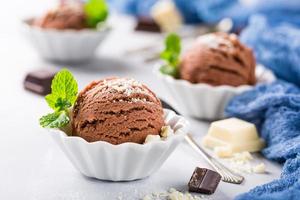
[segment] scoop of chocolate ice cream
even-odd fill
[[[44,15],[43,17],[35,19],[33,23],[33,25],[38,26],[43,28],[58,29],[74,29],[78,30],[81,29],[86,28],[85,17],[85,15],[83,9],[82,4],[77,3],[74,3],[70,4],[63,4],[61,5],[55,9],[51,10]]]
[[[247,85],[251,85],[255,84],[255,59],[251,49],[243,45],[234,34],[220,33],[213,33],[198,37],[194,45],[183,55],[180,66],[180,77],[193,83],[205,83],[216,86],[221,85],[229,85],[234,86]]]
[[[144,85],[132,79],[122,78],[109,78],[103,80],[92,82],[80,93],[75,104],[72,115],[72,122],[73,134],[83,138],[88,142],[101,141],[105,141],[114,144],[119,144],[127,142],[144,143],[145,139],[148,135],[157,135],[159,134],[164,123],[163,116],[163,111],[160,100],[156,97],[154,93]]]

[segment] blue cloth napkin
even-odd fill
[[[263,64],[274,72],[278,78],[286,81],[277,81],[271,84],[259,85],[254,89],[232,99],[225,111],[228,116],[235,116],[246,120],[255,123],[259,130],[262,137],[266,140],[267,146],[262,152],[267,158],[284,164],[283,170],[280,179],[272,181],[272,182],[255,188],[244,194],[237,196],[235,200],[263,200],[272,199],[285,200],[300,199],[300,88],[300,31],[298,23],[290,23],[282,22],[276,23],[263,15],[257,15],[252,17],[248,26],[241,34],[241,40],[249,46],[253,48],[258,62]]]
[[[283,21],[291,23],[300,25],[300,1],[298,0],[244,0],[245,1],[237,0],[190,0],[188,4],[185,0],[174,0],[177,6],[182,12],[186,19],[190,20],[190,12],[193,16],[192,21],[203,21],[209,23],[214,23],[220,20],[225,17],[233,18],[234,23],[237,27],[241,27],[246,25],[249,17],[255,14],[262,14],[268,17],[273,24],[279,23]]]
[[[237,197],[236,200],[251,200],[284,199],[288,200],[295,199],[299,199],[300,195],[300,89],[293,84],[282,81],[277,81],[271,84],[259,85],[252,90],[244,93],[232,99],[225,110],[227,116],[233,116],[252,122],[256,124],[261,134],[261,137],[265,139],[267,146],[262,152],[266,158],[274,160],[279,162],[284,163],[283,171],[280,178],[269,183],[255,188],[244,194]]]
[[[232,18],[236,26],[243,26],[247,23],[249,16],[260,13],[266,16],[274,23],[285,21],[291,23],[300,25],[300,0],[242,0],[187,0],[177,0],[173,0],[184,17],[187,23],[195,23],[199,22],[214,23],[225,17],[228,17]],[[107,0],[110,4],[112,8],[115,8],[119,11],[135,15],[149,15],[150,8],[159,0]]]
[[[272,70],[276,75],[278,77],[298,85],[300,87],[300,27],[286,23],[282,23],[277,25],[273,25],[268,19],[261,15],[253,16],[250,20],[249,26],[242,32],[241,37],[242,42],[253,48],[258,62],[264,64],[268,68]],[[300,23],[300,16],[299,21]]]

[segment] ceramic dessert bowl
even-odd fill
[[[154,68],[154,73],[159,77],[162,82],[166,87],[168,92],[176,102],[178,111],[182,114],[198,118],[210,120],[220,119],[224,118],[224,109],[231,98],[249,89],[254,87],[249,85],[244,85],[236,87],[226,85],[218,86],[212,86],[208,84],[202,83],[194,84],[182,79],[176,79],[169,75],[166,75],[160,72],[160,68],[163,64],[157,64]],[[256,72],[257,84],[271,82],[275,80],[275,76],[271,71],[260,65],[256,66]]]
[[[47,29],[31,25],[32,20],[26,20],[22,22],[21,30],[29,41],[39,54],[45,59],[53,61],[66,62],[74,62],[85,61],[94,56],[94,54],[97,48],[106,37],[110,31],[110,28],[106,26],[98,29],[66,30]]]
[[[184,138],[184,137],[188,131],[188,122],[182,117],[169,110],[165,109],[164,112],[164,118],[165,124],[170,126],[174,130],[174,135],[169,137],[165,140],[157,141],[153,141],[145,144],[129,143],[125,143],[117,145],[113,145],[106,142],[100,141],[89,143],[80,137],[74,136],[68,136],[63,131],[55,129],[49,129],[48,133],[59,146],[73,164],[80,172],[86,176],[103,180],[118,181],[130,181],[147,177],[159,169],[166,160]]]

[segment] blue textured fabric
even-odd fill
[[[150,11],[151,7],[159,0],[107,0],[107,1],[110,5],[111,8],[119,12],[121,12],[127,14],[138,16],[149,16]]]
[[[194,23],[199,22],[214,23],[225,17],[228,17],[232,18],[237,26],[242,26],[247,23],[249,16],[260,13],[266,15],[274,23],[285,21],[294,24],[300,25],[300,0],[247,0],[243,1],[237,0],[173,0],[183,15],[187,23]],[[115,8],[119,11],[135,15],[148,15],[152,5],[159,0],[106,0],[111,4],[111,8]],[[247,2],[249,3],[242,3]]]
[[[232,99],[225,110],[227,116],[233,116],[252,122],[256,124],[261,134],[261,137],[265,139],[267,146],[262,152],[266,158],[280,162],[284,164],[283,170],[280,179],[272,181],[273,182],[260,186],[258,186],[247,193],[240,195],[235,199],[240,200],[253,200],[282,199],[286,200],[299,199],[300,195],[300,89],[293,84],[282,81],[277,81],[270,84],[260,85],[251,90],[244,93]]]
[[[258,15],[251,18],[249,25],[241,34],[241,40],[249,46],[253,48],[256,56],[257,61],[263,64],[267,67],[271,69],[279,78],[292,82],[300,86],[300,27],[293,26],[289,24],[285,23],[278,25],[272,25],[264,16]],[[300,16],[299,21],[300,23]]]
[[[192,0],[189,1],[189,3],[186,2],[186,0],[174,0],[175,3],[178,9],[183,15],[187,23],[198,23],[203,21],[199,16],[197,12],[196,5],[197,2]]]
[[[200,16],[204,21],[209,22],[215,22],[225,17],[229,17],[233,19],[233,20],[237,26],[242,26],[246,24],[250,16],[256,14],[263,14],[269,18],[272,23],[278,23],[283,21],[291,23],[296,23],[300,25],[300,21],[298,20],[300,16],[300,0],[288,0],[290,1],[282,0],[263,0],[265,1],[257,0],[253,0],[245,2],[247,1],[231,0],[204,0],[196,1],[198,5],[196,7]]]

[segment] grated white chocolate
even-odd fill
[[[150,101],[146,101],[148,100],[144,98],[131,98],[127,100],[121,99],[116,99],[112,101],[113,103],[118,102],[123,102],[134,103],[138,102],[147,103],[154,103]]]
[[[110,81],[105,80],[103,83],[103,87],[109,88],[113,90],[111,91],[122,93],[126,95],[127,96],[129,96],[134,93],[139,93],[139,94],[143,93],[149,95],[153,95],[148,91],[147,90],[140,88],[144,86],[139,82],[133,79],[127,78],[117,78],[119,79],[108,80]]]
[[[225,159],[229,162],[230,168],[231,168],[236,172],[240,173],[243,172],[251,174],[252,173],[264,173],[266,168],[264,164],[265,163],[256,164],[256,165],[250,161],[255,161],[251,154],[248,152],[243,152],[241,153],[237,153],[233,154],[233,157],[229,159]]]
[[[209,200],[210,198],[204,195],[193,195],[188,192],[183,192],[185,193],[175,190],[177,189],[171,188],[167,191],[165,191],[158,193],[154,193],[146,195],[142,200]]]
[[[218,48],[221,44],[226,46],[226,48],[230,49],[234,48],[234,47],[231,41],[222,37],[219,36],[215,34],[208,34],[201,36],[197,38],[197,42],[198,42],[207,46],[211,48]],[[231,34],[230,33],[230,37],[234,39],[234,38],[237,39],[235,35]]]

